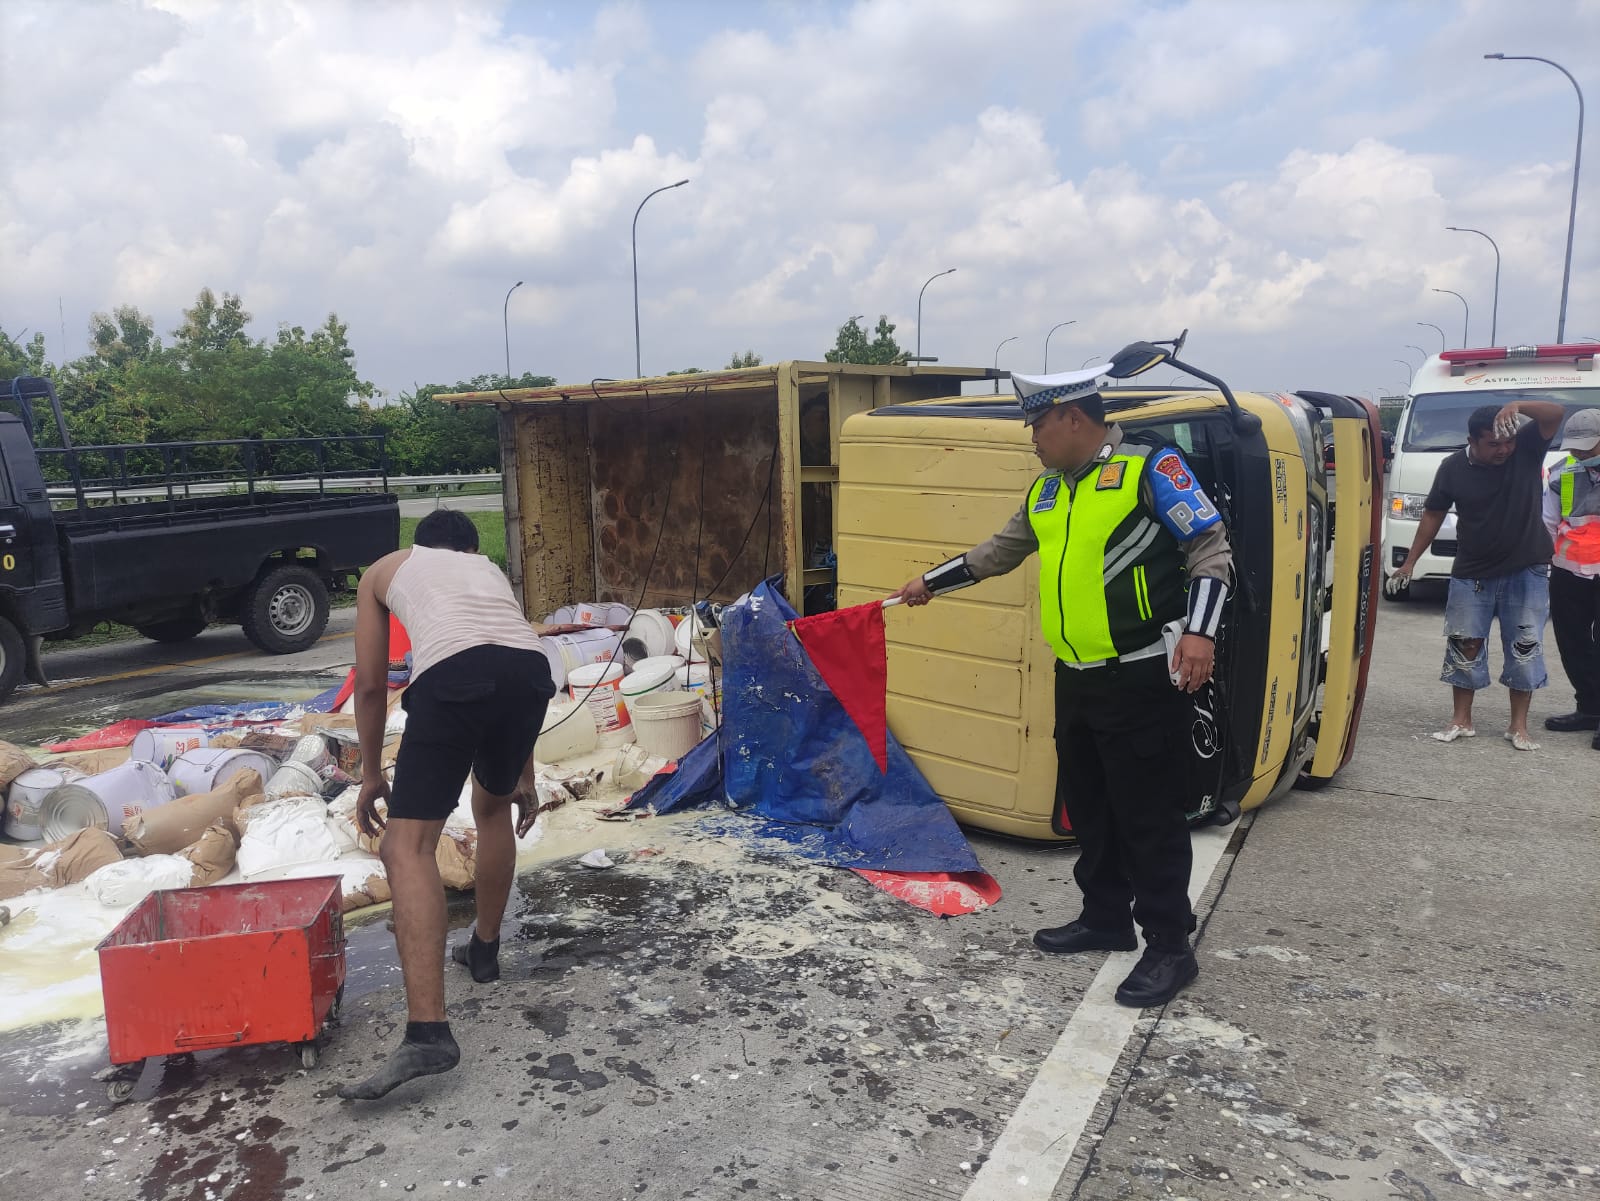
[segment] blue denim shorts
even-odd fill
[[[1447,644],[1441,680],[1454,687],[1480,690],[1489,686],[1488,645],[1492,622],[1498,620],[1505,661],[1499,683],[1516,691],[1532,691],[1546,685],[1548,678],[1542,652],[1542,635],[1549,613],[1549,565],[1541,565],[1500,577],[1481,579],[1450,579],[1445,628]],[[1476,656],[1469,658],[1458,642],[1480,641]]]

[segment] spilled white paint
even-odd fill
[[[1272,959],[1282,963],[1308,963],[1312,961],[1311,957],[1301,952],[1286,947],[1266,945],[1259,945],[1238,949],[1217,949],[1210,953],[1215,958],[1225,960],[1242,960],[1254,957],[1263,957]]]

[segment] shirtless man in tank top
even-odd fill
[[[380,850],[393,896],[393,922],[407,1000],[408,1022],[403,1043],[372,1077],[338,1090],[346,1100],[374,1100],[412,1078],[451,1070],[461,1057],[444,1012],[444,949],[447,933],[446,900],[435,857],[437,843],[470,772],[472,812],[477,826],[476,925],[468,941],[456,947],[453,955],[482,984],[499,978],[498,937],[515,872],[516,837],[531,828],[536,807],[518,793],[518,779],[531,756],[554,685],[538,639],[545,627],[527,622],[504,574],[478,551],[477,530],[463,513],[439,509],[419,522],[412,547],[381,558],[361,578],[357,598],[355,710],[363,767],[357,822],[367,835],[383,834]],[[408,717],[391,787],[381,770],[386,712],[389,612],[397,614],[412,640],[413,673],[402,702]],[[387,819],[376,807],[380,799],[387,802]]]

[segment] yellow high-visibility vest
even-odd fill
[[[1163,624],[1182,617],[1186,608],[1185,559],[1177,540],[1139,500],[1149,448],[1126,444],[1107,459],[1094,461],[1076,480],[1061,472],[1049,472],[1035,481],[1028,492],[1027,515],[1039,545],[1041,618],[1045,636],[1059,658],[1069,662],[1096,662],[1144,649],[1160,639]]]

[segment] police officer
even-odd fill
[[[1543,518],[1556,547],[1549,579],[1550,617],[1563,667],[1577,695],[1575,712],[1546,718],[1545,728],[1554,731],[1600,731],[1600,409],[1587,409],[1572,413],[1566,420],[1560,449],[1569,452],[1563,463],[1551,471],[1544,497]],[[1596,732],[1590,745],[1600,751],[1600,732]]]
[[[1128,951],[1136,948],[1135,921],[1143,930],[1147,950],[1115,993],[1119,1003],[1136,1008],[1164,1004],[1198,976],[1198,964],[1187,938],[1195,925],[1188,894],[1192,855],[1186,819],[1192,693],[1208,682],[1233,558],[1221,518],[1177,448],[1127,438],[1116,424],[1108,425],[1097,381],[1110,364],[1083,371],[1012,380],[1044,472],[1034,481],[1021,508],[995,537],[907,583],[895,596],[917,606],[944,592],[1012,571],[1038,551],[1040,608],[1045,637],[1056,654],[1057,807],[1064,810],[1080,847],[1074,875],[1084,898],[1081,915],[1065,926],[1037,931],[1033,942],[1047,952]]]

